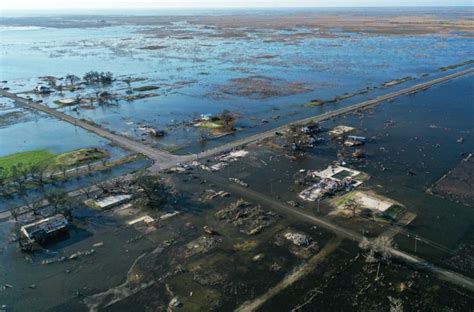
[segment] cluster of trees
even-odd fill
[[[46,181],[51,175],[52,167],[47,164],[43,164],[27,165],[19,162],[8,169],[0,167],[0,195],[7,195],[11,190],[23,193],[26,191],[28,185],[33,184],[40,187],[44,187]],[[58,170],[59,168],[54,169]]]
[[[156,209],[162,208],[166,204],[174,197],[169,187],[160,177],[149,175],[139,175],[135,181],[134,195],[141,203],[145,207]]]
[[[77,82],[80,81],[80,78],[77,76],[73,74],[67,74],[65,77],[66,81],[71,85],[73,85]]]
[[[235,130],[235,116],[228,110],[224,110],[224,111],[217,116],[217,117],[221,122],[223,126],[222,130],[225,132],[230,132]]]
[[[159,176],[145,174],[141,174],[132,179],[120,178],[96,184],[96,186],[102,195],[112,195],[117,194],[132,193],[134,197],[141,206],[153,209],[162,209],[167,204],[171,202],[175,197],[170,188]],[[92,193],[90,188],[85,187],[80,190],[82,194],[88,198],[91,198]]]
[[[97,83],[108,84],[112,83],[113,79],[113,74],[110,72],[100,72],[100,73],[96,71],[90,71],[85,74],[83,78],[88,84]]]

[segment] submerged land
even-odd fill
[[[474,141],[472,135],[473,97],[472,8],[417,9],[212,11],[204,13],[151,14],[58,15],[46,17],[1,17],[0,130],[0,311],[129,311],[432,311],[468,311],[474,303],[472,181]]]

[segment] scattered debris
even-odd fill
[[[150,225],[151,224],[155,221],[152,217],[148,216],[143,216],[138,218],[127,222],[129,224],[127,225],[132,225],[136,224],[140,222],[144,222],[146,225]]]
[[[283,236],[288,240],[289,240],[295,245],[300,247],[303,246],[308,246],[310,243],[310,238],[303,234],[297,233],[288,232]]]
[[[307,201],[315,201],[323,198],[324,196],[333,194],[342,191],[349,191],[357,187],[363,183],[360,181],[353,178],[360,175],[360,172],[352,169],[340,166],[329,166],[328,168],[322,171],[315,171],[309,174],[322,179],[318,182],[300,192],[299,197]]]
[[[154,137],[162,137],[166,135],[166,132],[163,130],[157,130],[154,128],[150,126],[142,126],[144,127],[139,127],[138,130],[139,130]]]
[[[262,209],[259,205],[253,205],[241,199],[233,203],[228,207],[221,210],[216,213],[216,217],[220,220],[224,220],[229,223],[230,223],[239,228],[242,233],[249,235],[255,235],[261,232],[264,228],[268,227],[276,222],[279,216],[273,212]]]
[[[241,180],[240,179],[231,177],[230,179],[229,177],[229,181],[233,182],[240,185],[241,186],[245,187],[249,187],[249,185]]]
[[[179,211],[175,211],[173,212],[167,213],[161,216],[160,215],[160,220],[166,220],[171,218],[175,216],[180,214],[180,212]]]
[[[330,131],[329,132],[330,135],[335,136],[340,136],[344,134],[355,130],[355,128],[347,126],[341,125],[339,126],[337,126]]]
[[[178,297],[177,296],[173,298],[172,298],[169,303],[168,306],[170,308],[177,308],[183,305],[182,304],[181,302],[180,302]]]
[[[216,235],[218,234],[214,229],[207,225],[203,226],[204,233],[205,232],[210,235]]]

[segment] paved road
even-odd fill
[[[138,153],[140,153],[153,160],[154,160],[158,167],[168,168],[176,164],[183,157],[174,155],[162,150],[156,149],[142,143],[112,132],[97,125],[76,118],[41,104],[30,101],[26,99],[5,91],[6,90],[0,90],[0,95],[11,99],[15,101],[17,105],[45,113],[94,133],[109,140],[114,143],[128,150]]]
[[[250,136],[203,152],[192,156],[195,160],[212,156],[222,152],[228,151],[241,146],[274,136],[276,132],[282,132],[291,125],[303,125],[312,121],[315,122],[319,122],[333,118],[337,116],[362,109],[379,104],[382,102],[392,100],[398,97],[425,90],[425,89],[437,84],[443,83],[456,78],[474,73],[474,67],[462,71],[439,78],[391,93],[377,97],[371,100],[366,101],[319,115],[292,122],[271,130]]]
[[[32,102],[26,99],[4,90],[0,90],[0,95],[14,100],[17,104],[26,108],[43,112],[87,130],[107,139],[120,146],[131,151],[142,154],[153,160],[155,164],[149,169],[153,172],[158,172],[176,165],[179,162],[183,163],[209,157],[223,152],[228,151],[243,145],[271,137],[277,132],[283,131],[290,125],[298,125],[305,124],[311,121],[319,122],[350,112],[376,105],[382,102],[394,99],[400,96],[406,95],[423,90],[431,86],[445,82],[474,72],[474,67],[407,88],[380,96],[373,99],[315,116],[296,121],[274,129],[254,135],[199,153],[191,155],[174,155],[165,151],[151,147],[135,140],[116,134],[97,125],[92,124],[76,118],[41,104]]]

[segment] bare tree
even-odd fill
[[[146,175],[141,175],[136,179],[136,183],[135,196],[143,201],[144,205],[150,208],[158,208],[163,206],[171,198],[171,194],[168,187],[165,184],[160,178],[156,176]]]
[[[372,240],[368,240],[365,236],[360,243],[359,247],[367,251],[366,262],[371,263],[382,261],[387,262],[392,258],[393,239],[389,237],[385,236],[380,236]]]
[[[11,168],[11,172],[10,179],[12,183],[16,188],[19,193],[24,193],[26,190],[26,183],[28,180],[28,174],[24,167],[22,163],[18,163],[20,164],[13,165]]]
[[[103,194],[108,194],[111,190],[112,189],[109,183],[105,182],[99,182],[101,183],[97,183],[96,186],[101,192]]]
[[[8,183],[8,178],[9,174],[8,170],[2,167],[0,167],[0,194],[5,194],[7,193]]]
[[[209,136],[206,130],[202,129],[201,128],[198,134],[198,143],[202,146],[204,146],[208,140],[209,138]]]
[[[403,303],[402,299],[398,298],[393,298],[395,297],[388,296],[388,297],[390,304],[390,312],[403,312]]]
[[[46,182],[47,174],[49,167],[47,164],[36,164],[30,167],[30,173],[32,181],[36,183],[43,190]]]
[[[352,217],[355,217],[357,210],[359,210],[361,206],[359,202],[355,199],[351,198],[344,203],[344,209],[351,211],[352,215]]]
[[[65,215],[68,219],[72,219],[72,212],[73,202],[66,192],[63,190],[53,190],[45,193],[45,197],[53,208],[55,213],[61,213]]]
[[[22,200],[26,207],[35,215],[41,215],[40,210],[43,206],[43,200],[41,197],[37,198],[29,199],[28,196],[24,195],[26,196],[22,196]]]
[[[133,92],[131,85],[132,79],[131,77],[127,77],[127,78],[123,80],[126,84],[128,88],[127,93],[129,93],[129,94]]]
[[[89,187],[85,186],[87,187],[84,187],[79,189],[80,193],[86,197],[87,199],[91,198],[93,192],[92,191]]]

